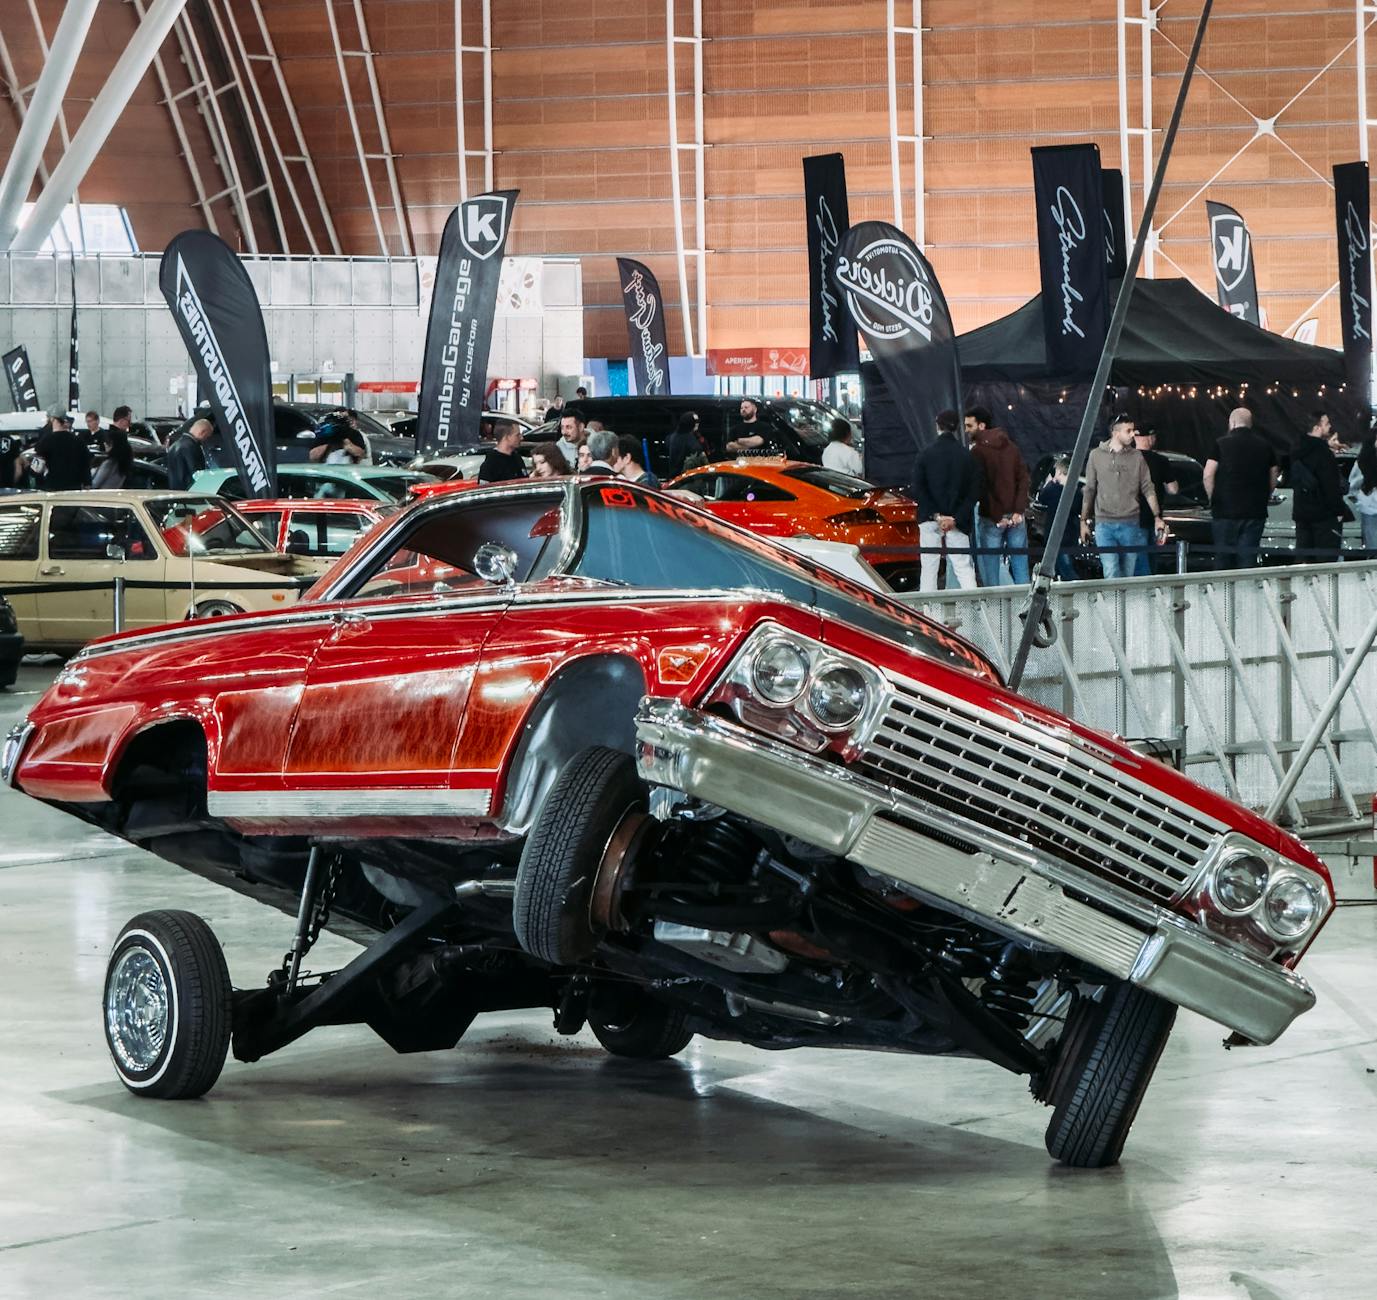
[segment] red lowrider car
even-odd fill
[[[105,988],[105,1032],[119,1078],[144,1097],[199,1096],[215,1082],[228,1051],[253,1061],[322,1024],[366,1023],[398,1051],[451,1048],[481,1011],[545,1005],[565,1033],[587,1024],[611,1053],[645,1059],[672,1055],[698,1034],[773,1048],[825,1045],[979,1057],[1030,1077],[1034,1096],[1052,1107],[1047,1149],[1070,1166],[1114,1163],[1181,1005],[1215,1019],[1241,1040],[1271,1043],[1314,998],[1293,968],[1333,908],[1332,886],[1320,860],[1286,833],[1128,747],[1007,691],[983,655],[942,627],[678,500],[625,483],[561,480],[486,488],[421,501],[374,529],[295,608],[101,639],[74,658],[4,748],[3,776],[23,791],[297,917],[289,955],[260,989],[232,990],[217,940],[195,915],[167,910],[134,917],[114,944]],[[301,964],[325,925],[370,945],[343,970],[308,976]]]

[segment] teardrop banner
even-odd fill
[[[1127,250],[1131,237],[1127,228],[1123,171],[1118,169],[1102,168],[1104,226],[1107,275],[1111,281],[1122,279],[1126,272]]]
[[[841,300],[874,357],[912,443],[908,448],[877,449],[867,440],[867,473],[879,473],[883,482],[911,482],[916,454],[936,439],[936,415],[945,410],[961,411],[961,386],[957,347],[948,307],[933,269],[911,240],[901,230],[884,222],[865,222],[851,228],[838,244],[834,278]],[[879,455],[888,463],[885,470],[871,471],[871,459]]]
[[[237,255],[220,239],[206,231],[194,230],[178,234],[167,246],[160,265],[159,284],[195,366],[201,391],[206,395],[249,497],[267,499],[277,497],[276,452],[269,352],[261,309],[253,284]]]
[[[667,345],[662,296],[656,277],[642,262],[618,257],[617,264],[624,309],[627,323],[629,352],[638,396],[663,396],[671,394],[667,355]]]
[[[1108,332],[1109,306],[1104,226],[1105,195],[1098,147],[1094,143],[1032,148],[1044,327],[1048,367],[1053,374],[1064,377],[1088,377],[1094,373]]]
[[[837,296],[833,276],[835,260],[840,241],[850,228],[843,154],[837,153],[803,158],[809,263],[810,377],[815,379],[859,371],[857,336]]]
[[[42,410],[38,398],[26,346],[20,345],[3,354],[3,363],[11,397],[16,413]]]
[[[1243,217],[1232,207],[1208,199],[1206,205],[1210,231],[1212,255],[1216,277],[1217,297],[1221,306],[1235,316],[1257,326],[1261,325],[1251,238]]]
[[[78,333],[78,316],[75,259],[74,254],[70,262],[71,269],[72,307],[71,311],[69,343],[69,377],[68,410],[74,412],[80,410],[79,348]]]
[[[519,190],[487,192],[464,202],[451,213],[442,233],[426,336],[419,393],[416,444],[418,452],[441,454],[478,443],[495,311],[505,246]]]

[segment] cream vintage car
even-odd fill
[[[159,491],[85,491],[0,495],[0,591],[8,595],[29,650],[71,650],[114,630],[114,579],[124,577],[123,627],[137,629],[185,619],[281,608],[298,600],[301,591],[329,565],[329,559],[278,553],[229,502],[206,494]]]

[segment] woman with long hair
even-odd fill
[[[1354,505],[1354,512],[1360,522],[1363,546],[1370,558],[1377,558],[1377,441],[1370,437],[1362,443],[1356,460],[1350,472],[1349,489]]]
[[[119,489],[126,484],[133,467],[133,453],[126,433],[115,425],[101,431],[100,437],[105,456],[93,478],[92,487],[96,489]]]
[[[540,479],[567,475],[571,472],[571,468],[562,453],[554,442],[542,442],[534,445],[531,452],[531,477]]]

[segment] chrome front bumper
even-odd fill
[[[0,785],[13,786],[16,773],[25,746],[34,729],[33,723],[26,721],[13,727],[7,735],[0,753]]]
[[[894,794],[886,787],[742,727],[662,699],[646,697],[637,716],[638,769],[645,780],[671,787],[833,852],[977,922],[1017,938],[1055,948],[1209,1018],[1257,1043],[1271,1043],[1316,1000],[1308,984],[1290,971],[1254,957],[1200,929],[1194,922],[1080,871],[1036,855],[1026,845],[966,819]],[[972,854],[948,846],[952,838],[972,847]]]

